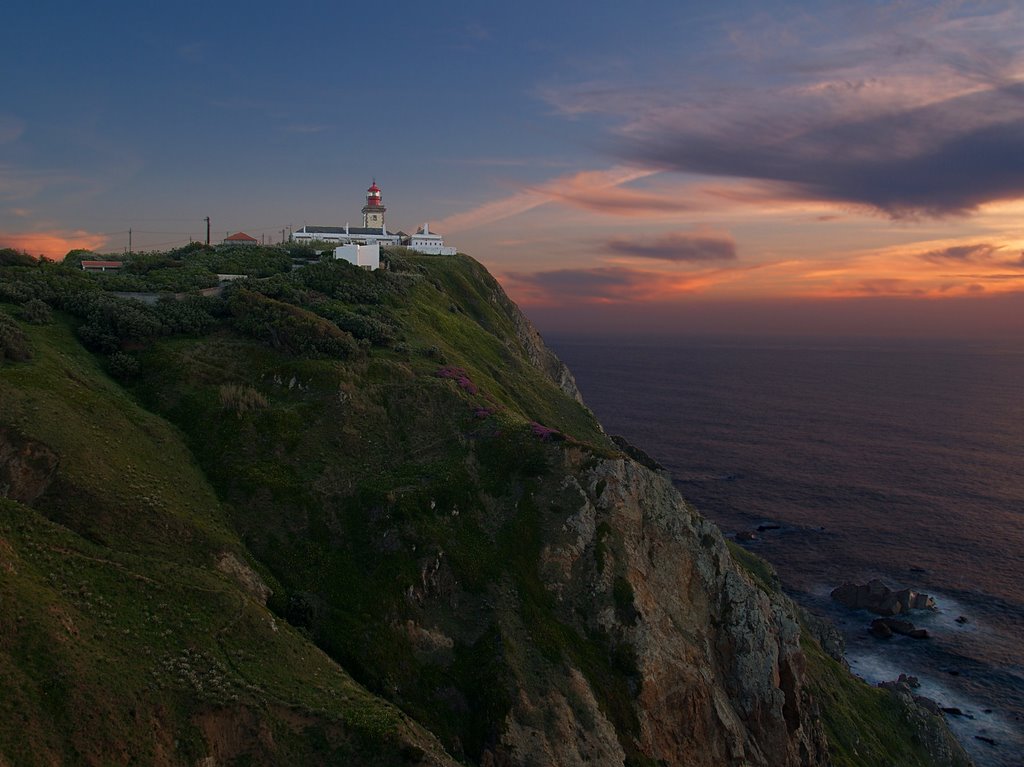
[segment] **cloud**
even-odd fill
[[[1019,43],[1024,31],[1024,11],[1009,2],[1001,9],[911,2],[853,11],[839,3],[816,13],[774,20],[762,18],[729,35],[728,45],[708,51],[701,67],[708,78],[667,77],[681,68],[662,65],[632,82],[589,82],[541,89],[542,96],[566,117],[609,116],[616,122],[606,149],[624,161],[655,169],[758,182],[775,187],[775,195],[873,209],[894,217],[962,215],[988,203],[1024,198],[1024,60]]]
[[[62,231],[18,233],[4,232],[0,231],[0,247],[11,247],[28,252],[33,255],[40,254],[54,260],[60,260],[72,249],[80,248],[95,250],[105,245],[108,240],[107,235],[80,230],[74,231]]]
[[[680,262],[694,262],[727,261],[736,259],[736,246],[734,240],[726,235],[673,232],[654,238],[635,238],[615,237],[608,240],[605,244],[606,249],[617,255]]]
[[[984,261],[989,259],[1000,247],[985,243],[980,244],[952,246],[923,253],[920,257],[925,260],[935,263],[951,262],[958,263]]]
[[[695,209],[695,202],[688,198],[623,187],[624,183],[653,175],[651,171],[632,170],[627,181],[609,184],[605,171],[587,171],[552,181],[536,189],[539,193],[547,195],[550,200],[588,211],[609,215],[646,217],[654,214],[687,212]]]
[[[586,171],[557,178],[538,186],[528,187],[502,198],[479,205],[469,210],[449,216],[436,224],[437,231],[449,233],[470,229],[521,214],[553,201],[576,202],[580,205],[600,206],[603,202],[606,206],[615,207],[613,202],[614,190],[624,184],[652,175],[655,171],[631,167],[617,166],[603,171]]]
[[[516,272],[505,274],[503,281],[508,284],[518,300],[526,304],[571,304],[643,302],[694,289],[703,281],[698,277],[613,266],[609,267],[573,268],[528,273]]]
[[[913,281],[901,278],[874,278],[862,280],[857,283],[846,288],[845,292],[856,295],[865,296],[924,296],[929,292],[918,286]]]
[[[813,115],[802,99],[781,99],[771,111],[748,115],[710,131],[679,117],[634,126],[621,137],[620,152],[630,160],[683,172],[752,179],[774,183],[793,197],[868,206],[895,216],[964,214],[987,202],[1024,197],[1024,83],[955,96],[934,104],[862,118],[833,121],[828,114]]]

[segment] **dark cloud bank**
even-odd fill
[[[736,243],[729,237],[722,235],[699,235],[683,233],[670,233],[653,239],[633,238],[612,238],[606,242],[606,248],[609,252],[619,255],[662,260],[676,262],[707,262],[736,260]]]
[[[893,216],[921,215],[938,216],[967,213],[986,202],[1024,197],[1024,84],[1015,83],[918,107],[857,120],[834,121],[805,112],[806,104],[781,101],[769,112],[741,114],[709,131],[698,115],[681,114],[634,126],[621,141],[619,151],[628,159],[685,172],[777,182],[792,196],[874,207]]]

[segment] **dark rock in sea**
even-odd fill
[[[916,689],[920,687],[920,682],[918,677],[904,674],[901,673],[897,681],[904,683],[911,688]]]
[[[981,735],[974,735],[975,739],[986,743],[992,746],[997,746],[998,744],[996,740],[990,737]]]
[[[773,523],[762,523],[756,528],[758,532],[762,532],[781,529],[780,525]]]
[[[964,716],[964,712],[960,708],[956,707],[942,707],[942,711],[948,714],[955,716]]]
[[[925,639],[930,638],[927,630],[917,628],[909,621],[891,618],[878,618],[873,620],[869,629],[870,633],[877,638],[887,638],[891,637],[893,633],[899,634],[916,639]]]
[[[906,612],[912,609],[936,609],[934,599],[928,595],[908,589],[896,591],[889,589],[881,580],[875,579],[861,585],[847,582],[830,592],[833,599],[852,609],[866,609],[882,616],[891,616]]]
[[[912,566],[908,568],[909,572],[912,572],[916,574],[927,574],[927,569],[917,566]]]
[[[938,716],[941,712],[941,708],[937,702],[924,696],[915,695],[913,698],[919,705],[934,714]]]
[[[746,542],[753,541],[757,539],[757,534],[751,531],[740,531],[735,534],[735,540],[741,542]]]
[[[869,631],[874,637],[881,639],[887,639],[892,637],[893,631],[886,622],[885,619],[880,618],[872,621]]]
[[[955,622],[962,625],[967,623],[970,621],[965,616],[961,615],[955,619]]]

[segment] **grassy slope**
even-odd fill
[[[561,621],[536,569],[548,522],[536,498],[557,504],[562,479],[547,468],[564,443],[542,444],[530,431],[531,420],[558,429],[598,455],[615,451],[590,414],[529,364],[506,300],[485,270],[469,258],[409,257],[403,292],[369,308],[400,328],[401,344],[345,361],[291,357],[226,328],[197,339],[163,338],[142,355],[142,373],[129,394],[104,376],[63,324],[33,329],[35,360],[0,369],[1,422],[55,448],[65,457],[59,486],[39,506],[56,524],[17,504],[4,506],[0,559],[16,569],[1,585],[17,619],[0,625],[3,688],[18,691],[6,722],[23,709],[47,749],[103,748],[134,731],[133,756],[145,763],[173,733],[189,754],[201,754],[210,711],[263,711],[284,753],[324,762],[325,750],[390,763],[408,756],[409,728],[394,709],[366,692],[306,641],[308,635],[372,690],[398,704],[472,762],[498,734],[514,679],[543,674],[568,660],[584,671],[627,745],[636,723],[627,682],[630,659]],[[893,725],[884,696],[831,667],[812,642],[807,654],[838,764],[883,764],[906,750],[908,764],[926,763]],[[212,570],[214,557],[226,549],[256,565],[275,588],[272,608],[302,628],[301,634],[243,597],[235,585]],[[425,651],[405,629],[407,619],[442,628],[455,640],[449,650]],[[223,385],[252,387],[267,399],[267,407],[240,414],[221,403]],[[765,589],[777,588],[771,568],[741,551],[734,553]],[[464,368],[479,390],[474,392],[436,374],[443,364]],[[74,729],[75,712],[100,709],[103,722]],[[13,724],[0,734],[0,744],[23,742]],[[195,678],[197,668],[212,669],[208,678]],[[162,722],[147,731],[140,720]]]
[[[41,509],[60,521],[8,500],[0,505],[0,691],[0,760],[15,764],[80,763],[191,763],[212,751],[252,758],[253,762],[354,759],[385,764],[401,762],[412,740],[430,741],[422,733],[414,734],[397,710],[366,692],[304,637],[247,597],[239,586],[213,568],[215,554],[228,550],[244,557],[244,548],[230,528],[217,499],[172,426],[140,408],[102,372],[61,322],[31,329],[34,359],[0,369],[0,424],[51,447],[61,456],[59,498],[41,503]],[[217,732],[241,728],[251,730],[252,744],[220,743]]]

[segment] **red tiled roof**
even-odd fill
[[[257,239],[248,235],[243,232],[238,232],[225,238],[225,241],[236,241],[257,242]]]
[[[123,266],[123,262],[119,261],[86,260],[81,261],[82,268],[86,268],[90,267],[95,268],[119,268]]]

